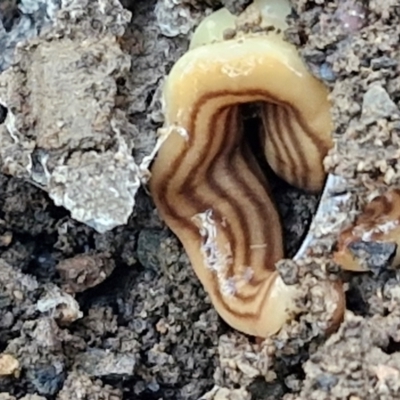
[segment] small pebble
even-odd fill
[[[18,360],[13,357],[12,355],[6,354],[1,354],[0,357],[0,376],[8,376],[12,375],[17,376],[19,375],[19,364]]]
[[[76,360],[78,367],[91,377],[118,376],[129,376],[133,375],[136,363],[136,358],[134,354],[126,354],[116,353],[100,349],[91,349],[86,352],[77,355]]]
[[[56,363],[56,365],[49,365],[37,367],[27,373],[32,382],[36,389],[40,394],[47,395],[53,395],[57,393],[62,387],[65,379],[64,366],[60,363]]]

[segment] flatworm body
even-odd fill
[[[254,36],[210,44],[190,50],[174,66],[167,80],[164,93],[166,127],[169,135],[161,147],[152,168],[150,187],[156,205],[163,219],[181,241],[199,278],[209,294],[213,304],[223,319],[238,330],[255,336],[264,337],[280,329],[296,310],[294,300],[296,293],[294,287],[285,285],[275,270],[275,263],[284,257],[281,224],[266,180],[246,142],[239,106],[245,103],[262,102],[262,138],[266,159],[275,172],[292,185],[311,191],[321,191],[325,178],[322,161],[332,144],[330,135],[331,129],[330,108],[325,87],[310,74],[300,59],[295,48],[276,37]],[[335,299],[344,298],[341,290],[327,282],[327,295]]]

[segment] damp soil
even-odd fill
[[[275,336],[261,342],[234,331],[220,320],[193,271],[179,242],[160,220],[146,188],[139,188],[134,211],[126,224],[103,234],[73,219],[65,208],[56,206],[47,191],[20,174],[20,152],[6,154],[18,167],[0,173],[0,400],[83,399],[191,400],[200,399],[370,400],[400,398],[400,286],[396,272],[381,266],[363,274],[340,274],[345,283],[347,307],[344,320],[338,330],[327,335],[319,324],[322,312],[318,304],[313,304]],[[400,9],[397,1],[296,0],[287,38],[298,47],[310,70],[329,87],[331,94],[335,147],[326,159],[326,169],[347,179],[347,189],[355,200],[352,204],[356,209],[368,201],[370,195],[400,183],[400,126],[399,122],[400,80],[398,40],[400,32]],[[222,6],[218,1],[182,0],[125,0],[122,5],[132,13],[132,18],[118,41],[123,51],[133,61],[128,75],[117,79],[118,104],[132,127],[135,159],[139,162],[154,144],[157,130],[162,124],[160,93],[163,80],[175,61],[186,51],[190,34],[204,15]],[[306,232],[319,198],[300,193],[277,179],[272,180],[284,227],[285,246],[289,257],[294,254]],[[11,34],[25,20],[18,1],[6,0],[0,4],[0,18],[3,25],[0,46],[14,46],[23,37]],[[288,259],[278,267],[289,282],[306,276],[311,286],[322,267],[334,276],[340,273],[337,267],[326,262],[326,255],[313,260],[304,273]],[[94,23],[88,28],[85,24],[85,1],[67,1],[62,5],[75,8],[68,17],[92,32],[100,29]],[[226,0],[224,4],[237,14],[250,2]],[[0,129],[8,110],[0,105]],[[354,210],[343,209],[342,213],[351,220]],[[10,62],[5,57],[0,64],[4,70]],[[99,7],[115,1],[98,0]],[[38,14],[29,14],[29,21],[39,18]],[[63,14],[64,29],[70,20]]]

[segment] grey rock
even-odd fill
[[[364,123],[368,124],[372,123],[377,120],[384,118],[399,119],[400,117],[400,112],[398,108],[395,103],[391,100],[390,96],[384,88],[378,84],[373,84],[367,91],[364,95],[362,107],[362,115],[361,117]]]
[[[131,376],[134,371],[136,363],[136,357],[132,354],[125,354],[110,352],[106,350],[98,349],[91,349],[86,352],[79,354],[76,359],[77,365],[87,374],[92,377],[100,377],[116,375],[122,375]]]

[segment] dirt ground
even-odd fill
[[[321,311],[315,305],[273,337],[261,343],[232,330],[218,318],[179,243],[160,220],[145,186],[140,184],[145,175],[140,167],[156,142],[156,132],[163,122],[160,99],[162,82],[175,61],[186,51],[191,33],[205,15],[225,4],[232,12],[240,12],[250,1],[236,0],[124,0],[122,8],[117,1],[62,1],[62,12],[56,17],[57,1],[45,3],[24,16],[29,2],[6,0],[0,1],[0,71],[5,71],[13,58],[14,72],[7,74],[8,90],[0,75],[0,95],[8,98],[7,108],[0,106],[0,290],[0,400],[81,399],[127,399],[335,400],[400,399],[400,288],[397,271],[373,267],[371,273],[341,273],[334,265],[330,272],[346,281],[347,312],[339,330],[327,336],[319,323]],[[286,38],[296,44],[312,72],[331,89],[335,147],[326,159],[327,171],[344,177],[353,199],[349,208],[341,211],[349,221],[372,194],[400,184],[400,64],[400,8],[396,0],[312,0],[296,0]],[[303,194],[276,180],[275,189],[284,225],[286,253],[291,257],[301,243],[319,199]],[[114,185],[121,201],[116,207],[104,188]],[[312,262],[316,272],[328,255],[325,250]],[[101,115],[92,126],[85,119],[93,108]],[[29,37],[30,41],[12,56],[16,43]],[[56,133],[47,121],[64,120]],[[8,111],[17,117],[7,126]],[[39,84],[44,70],[50,81]],[[79,63],[80,75],[72,74]],[[327,241],[335,240],[333,231]],[[130,202],[136,192],[136,203]]]

